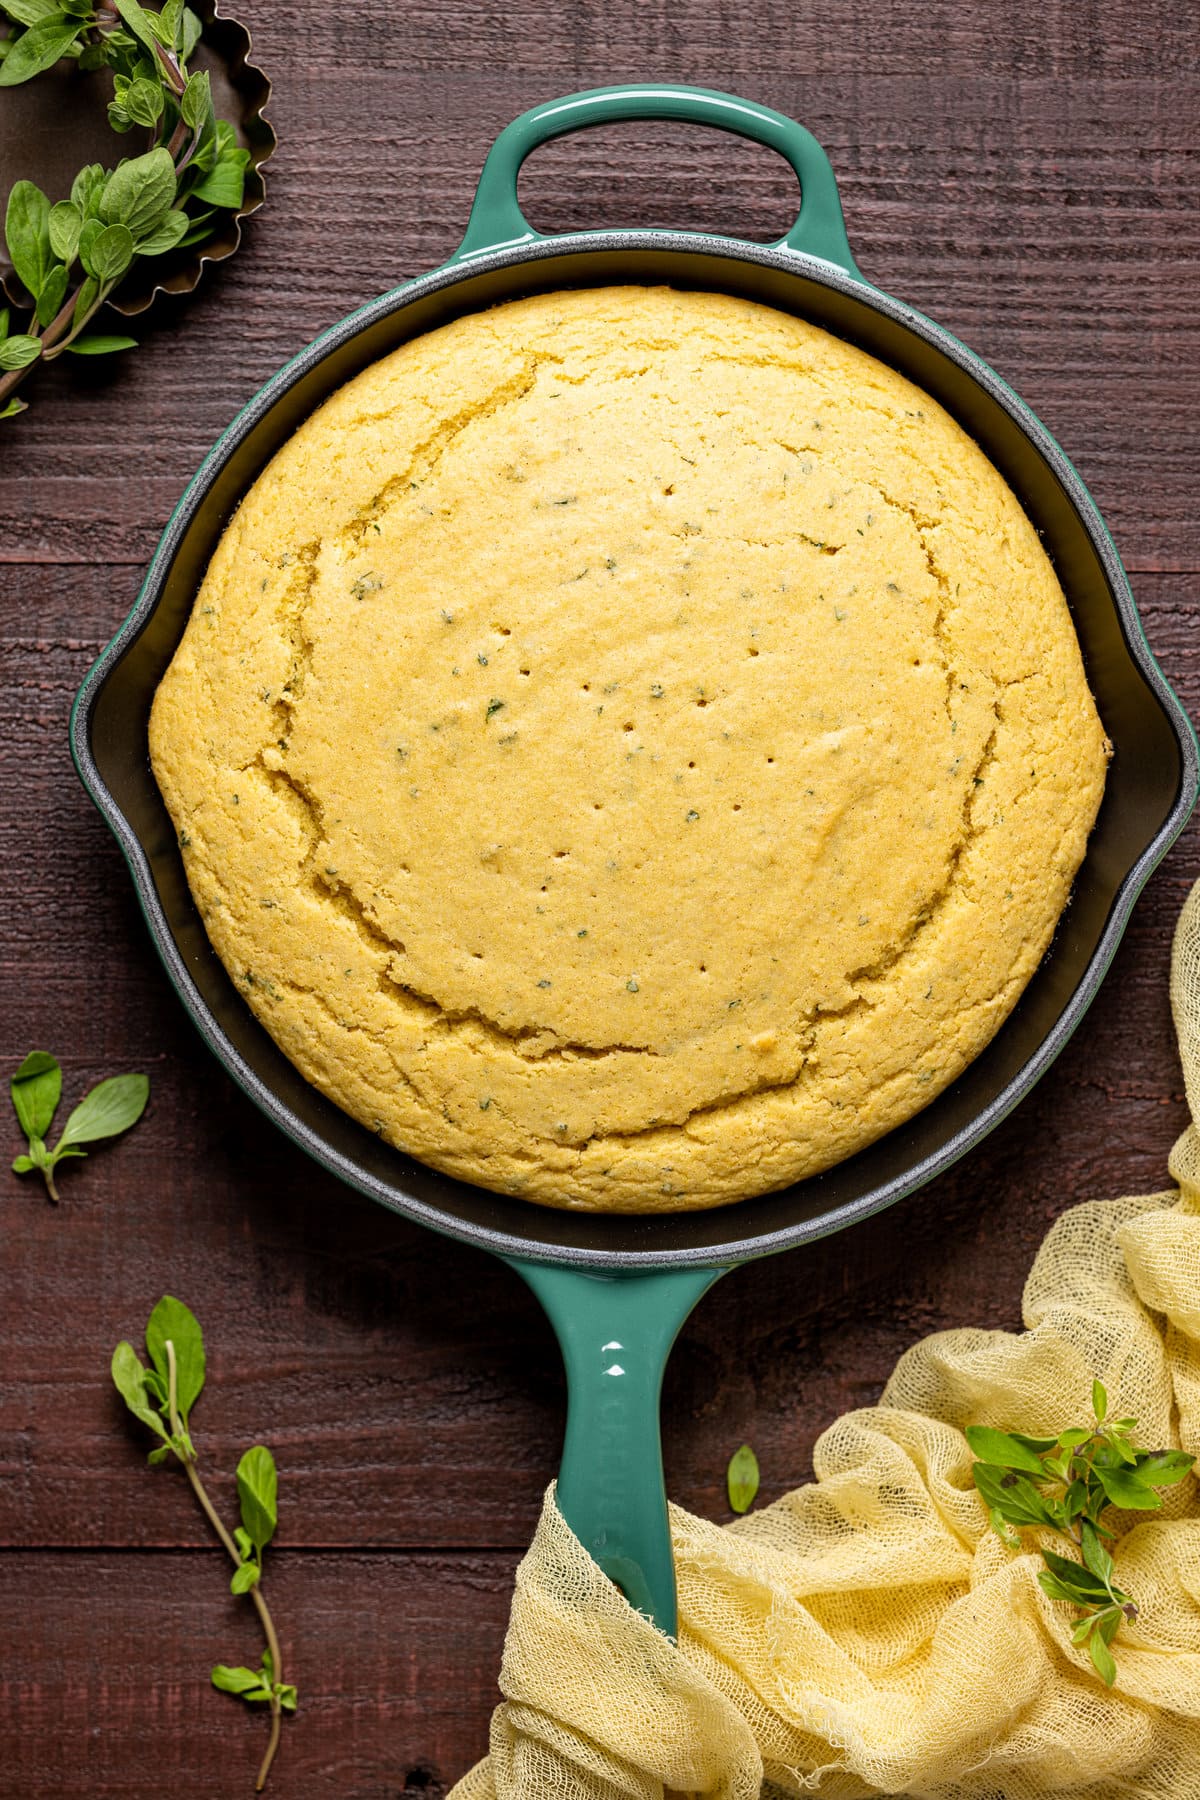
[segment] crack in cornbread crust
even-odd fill
[[[308,1079],[381,1134],[448,1173],[549,1204],[606,1210],[668,1210],[718,1204],[795,1180],[850,1154],[929,1102],[990,1039],[1038,963],[1065,901],[1102,793],[1106,752],[1065,603],[1033,528],[982,453],[925,395],[872,359],[802,322],[725,296],[619,289],[542,296],[462,320],[396,351],[332,398],[274,459],[226,530],[152,714],[151,751],[208,933],[251,1006]]]

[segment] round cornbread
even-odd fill
[[[466,317],[407,344],[348,383],[300,428],[255,483],[226,530],[152,710],[151,753],[208,935],[249,1005],[309,1081],[383,1138],[461,1179],[553,1206],[629,1213],[709,1207],[782,1186],[848,1156],[927,1105],[980,1051],[1012,1008],[1050,941],[1100,803],[1108,752],[1063,594],[1031,523],[984,454],[930,397],[864,353],[789,315],[724,295],[623,287],[550,293]]]

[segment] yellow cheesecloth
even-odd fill
[[[842,1416],[814,1449],[815,1482],[726,1527],[671,1509],[679,1588],[680,1641],[671,1643],[628,1605],[568,1530],[549,1490],[534,1542],[519,1569],[488,1758],[454,1787],[451,1800],[778,1800],[783,1796],[910,1796],[928,1800],[1200,1800],[1200,1521],[1195,1477],[1165,1491],[1161,1513],[1117,1515],[1116,1580],[1142,1608],[1116,1639],[1117,1685],[1107,1691],[1069,1634],[1079,1613],[1041,1593],[1034,1533],[1023,1552],[1008,1551],[993,1533],[973,1486],[966,1423],[1050,1434],[1088,1418],[1093,1375],[1108,1387],[1112,1412],[1137,1416],[1139,1444],[1200,1453],[1200,883],[1186,903],[1175,939],[1172,997],[1192,1120],[1169,1159],[1178,1191],[1078,1205],[1060,1217],[1042,1246],[1025,1287],[1023,1334],[964,1328],[931,1336],[902,1356],[878,1405]]]

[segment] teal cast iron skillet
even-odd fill
[[[1188,723],[1145,643],[1126,577],[1095,505],[1066,457],[1037,419],[987,366],[945,330],[868,284],[852,260],[831,165],[813,136],[783,115],[727,95],[677,86],[639,86],[581,93],[534,108],[502,131],[486,161],[463,244],[445,266],[371,302],[299,353],[245,408],[205,460],[167,525],[132,613],[84,681],[72,717],[72,749],[81,779],[120,842],[159,955],[200,1032],[232,1078],[298,1145],[353,1187],[409,1217],[509,1259],[547,1307],[564,1353],[571,1392],[558,1496],[565,1517],[602,1567],[666,1633],[676,1631],[675,1585],[662,1475],[658,1406],[664,1360],[689,1309],[725,1268],[835,1232],[918,1189],[981,1140],[1035,1084],[1078,1024],[1110,962],[1139,890],[1185,822],[1197,794],[1197,748]],[[188,890],[173,830],[148,765],[147,722],[152,694],[177,644],[211,553],[239,499],[275,451],[329,393],[398,344],[461,315],[531,292],[612,283],[659,284],[736,294],[812,320],[899,370],[947,407],[1006,477],[1044,538],[1071,605],[1091,686],[1115,750],[1102,809],[1069,905],[1050,949],[1008,1021],[980,1057],[927,1109],[848,1161],[786,1190],[712,1211],[626,1218],[546,1209],[451,1179],[388,1147],[309,1086],[248,1011],[211,948]],[[776,149],[800,178],[800,217],[782,241],[769,247],[716,236],[664,231],[579,232],[548,240],[531,230],[517,203],[517,173],[536,145],[578,128],[634,118],[708,123]]]

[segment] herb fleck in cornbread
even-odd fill
[[[848,1156],[928,1103],[990,1040],[1039,962],[1064,905],[1102,794],[1107,750],[1062,592],[1030,522],[984,455],[935,403],[894,372],[803,321],[726,296],[616,287],[527,298],[431,332],[366,370],[308,420],[259,478],[225,532],[152,712],[151,754],[209,935],[248,1003],[307,1078],[369,1127],[441,1170],[549,1205],[630,1212],[712,1206],[782,1185]]]

